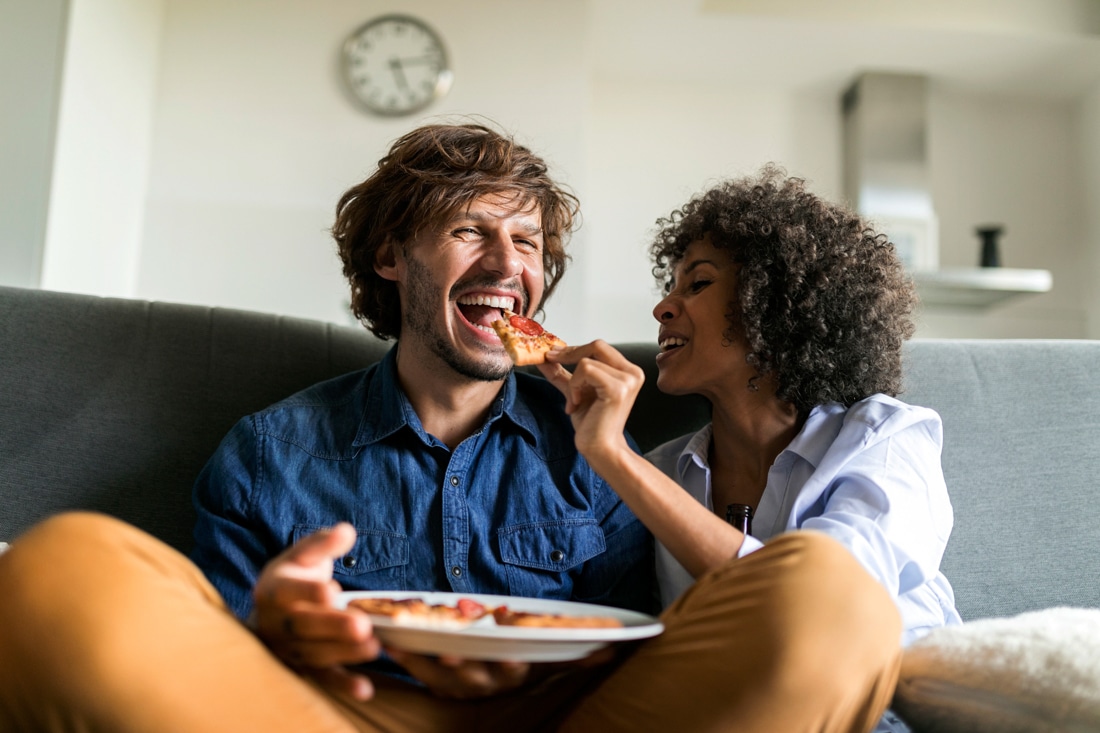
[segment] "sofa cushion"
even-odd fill
[[[908,648],[903,658],[901,674],[893,706],[917,732],[930,731],[949,733],[1026,733],[1100,730],[1100,609],[1058,607],[1005,618],[979,619],[960,626],[937,629]]]

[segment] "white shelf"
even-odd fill
[[[985,308],[1011,298],[1022,295],[1048,292],[1052,286],[1052,276],[1049,270],[1021,269],[997,267],[979,268],[946,268],[936,271],[914,272],[913,277],[924,305],[976,308]]]

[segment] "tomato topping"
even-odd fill
[[[456,608],[463,617],[470,618],[477,618],[485,613],[485,607],[481,604],[471,599],[461,598],[456,603]]]
[[[509,320],[510,324],[518,330],[528,335],[535,336],[543,333],[543,329],[539,323],[520,315],[512,315]]]

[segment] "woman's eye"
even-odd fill
[[[713,281],[707,280],[697,280],[692,282],[689,288],[691,292],[699,292]]]

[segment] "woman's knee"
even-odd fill
[[[804,657],[806,662],[828,658],[835,674],[837,664],[846,661],[855,667],[872,668],[889,665],[899,654],[902,625],[899,611],[892,596],[855,558],[842,544],[822,533],[794,532],[776,539],[773,550],[786,555],[787,573],[778,573],[769,600],[773,607],[766,613],[782,622],[776,629],[776,642],[790,657]]]

